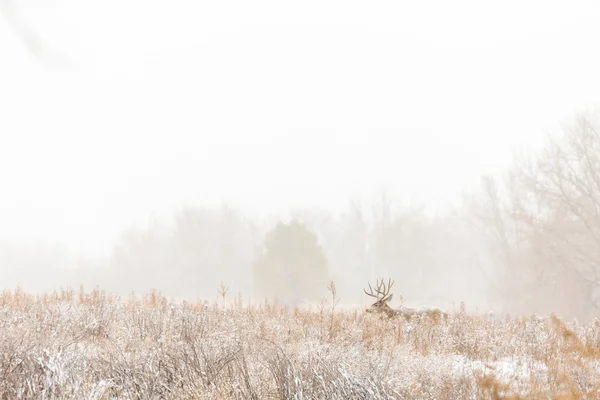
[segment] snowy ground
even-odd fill
[[[446,319],[430,318],[409,322],[367,314],[361,311],[313,312],[266,306],[249,307],[233,302],[227,305],[171,302],[155,294],[136,299],[111,298],[99,292],[85,293],[63,292],[36,298],[17,292],[0,294],[0,398],[123,399],[135,398],[150,399],[252,399],[421,399],[540,398],[599,398],[600,323],[596,320],[588,324],[566,323],[555,317],[506,318],[470,316],[463,311]]]

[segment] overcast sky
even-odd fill
[[[133,222],[146,220],[151,212],[167,213],[180,204],[229,202],[246,210],[264,212],[314,205],[335,209],[346,205],[349,194],[369,196],[385,189],[401,200],[426,201],[438,208],[456,199],[461,190],[472,186],[482,173],[501,171],[509,164],[512,150],[536,144],[565,120],[600,103],[600,54],[598,50],[600,4],[596,1],[456,1],[382,2],[327,1],[257,1],[11,0],[12,9],[0,22],[0,236],[62,240],[81,250],[106,249],[119,230]],[[30,26],[44,44],[41,60],[24,43],[22,34]]]

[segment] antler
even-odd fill
[[[363,289],[366,294],[372,297],[375,297],[378,301],[383,300],[389,296],[390,290],[394,283],[391,278],[389,278],[387,288],[383,279],[379,283],[379,280],[376,280],[377,287],[375,291],[376,293],[373,292],[373,288],[371,286],[368,282],[370,293]]]
[[[376,298],[378,301],[379,299],[379,295],[374,293],[373,294],[373,290],[369,282],[368,284],[370,289],[370,293],[365,290],[367,289],[363,289],[365,293],[369,296]]]

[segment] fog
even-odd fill
[[[561,312],[567,316],[588,317],[596,312],[596,277],[561,261],[563,270],[576,271],[561,292],[571,303],[547,301],[558,275],[515,275],[515,265],[540,265],[543,250],[525,251],[505,233],[520,204],[498,205],[482,178],[492,176],[502,199],[514,199],[504,178],[517,167],[514,154],[538,154],[549,143],[548,134],[560,135],[576,124],[576,117],[599,107],[600,59],[595,51],[600,6],[590,0],[561,3],[508,1],[492,7],[475,1],[364,4],[343,2],[221,2],[217,4],[177,1],[2,0],[0,25],[0,284],[3,288],[45,291],[82,285],[125,294],[156,289],[169,296],[215,298],[221,281],[245,301],[269,297],[293,305],[319,302],[330,280],[336,281],[341,304],[369,304],[362,288],[379,277],[396,279],[394,304],[433,304],[455,310],[464,300],[471,309],[505,312]],[[278,224],[299,220],[315,238],[327,261],[322,281],[309,274],[306,283],[319,288],[315,294],[296,288],[292,299],[257,286],[284,286],[276,274],[256,272],[260,258],[268,252],[265,240]],[[571,296],[585,286],[585,311]],[[533,243],[541,229],[529,225],[527,244]],[[485,224],[494,214],[496,231]],[[519,285],[518,294],[506,290]]]

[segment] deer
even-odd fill
[[[385,314],[389,318],[400,316],[409,321],[416,316],[432,316],[437,319],[442,316],[448,317],[449,313],[437,307],[424,307],[415,309],[402,306],[398,309],[394,309],[389,306],[389,302],[393,296],[390,292],[395,281],[394,281],[389,278],[387,286],[383,280],[383,278],[380,283],[378,279],[376,282],[376,287],[375,292],[369,283],[370,292],[367,292],[365,288],[364,291],[368,296],[376,298],[376,302],[366,309],[366,313],[381,314]]]

